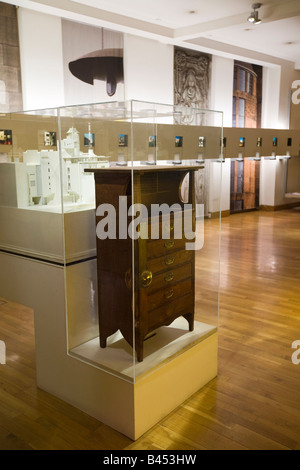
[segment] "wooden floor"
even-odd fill
[[[293,342],[300,339],[300,209],[273,213],[261,212],[238,214],[224,219],[222,223],[222,237],[219,365],[219,376],[137,441],[133,442],[111,429],[52,396],[36,388],[35,381],[35,356],[33,314],[29,309],[0,298],[0,339],[7,343],[7,366],[0,365],[0,449],[99,449],[112,450],[135,449],[162,450],[225,449],[300,449],[300,365],[294,365],[291,360]],[[217,221],[209,221],[206,225],[205,249],[213,254],[215,250]],[[205,287],[212,292],[217,281],[213,272],[207,278]],[[200,262],[199,270],[204,269]]]

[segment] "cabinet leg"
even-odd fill
[[[143,343],[144,343],[143,339],[138,339],[140,340],[136,341],[136,347],[137,361],[139,362],[143,362]]]
[[[189,330],[190,332],[194,331],[194,315],[191,313],[187,313],[189,314],[184,315],[184,317],[188,322],[189,326]]]
[[[100,347],[102,348],[106,348],[107,344],[107,338],[100,335]]]

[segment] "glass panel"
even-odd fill
[[[57,114],[56,110],[45,110],[43,111],[3,115],[0,119],[0,201],[1,221],[0,242],[1,250],[14,254],[52,263],[63,264],[64,257],[63,244],[63,231],[62,216],[60,166],[58,146],[58,135]]]
[[[218,272],[219,254],[219,238],[220,194],[222,167],[222,114],[199,109],[144,103],[132,101],[132,170],[134,214],[138,216],[135,222],[137,234],[133,247],[134,263],[134,305],[136,362],[135,367],[135,380],[157,368],[169,361],[188,347],[215,332],[218,325],[218,281],[214,274]],[[156,143],[150,148],[156,151],[149,151],[149,138]]]
[[[65,227],[67,319],[68,351],[71,356],[132,383],[134,375],[132,309],[132,254],[131,239],[127,237],[128,211],[131,195],[130,151],[131,145],[131,111],[128,103],[105,103],[82,106],[68,107],[60,110],[61,151],[63,179]]]
[[[222,113],[191,108],[131,101],[77,106],[5,116],[0,119],[0,214],[3,222],[0,237],[0,250],[40,260],[64,269],[67,343],[67,355],[131,383],[214,332],[218,326],[219,221],[221,204],[222,154]],[[20,231],[20,219],[26,226],[26,231]]]

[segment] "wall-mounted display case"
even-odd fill
[[[115,428],[134,438],[210,380],[217,375],[217,346],[219,287],[219,255],[222,166],[222,113],[150,103],[132,101],[70,107],[8,115],[0,119],[0,128],[10,129],[11,143],[0,146],[0,206],[1,218],[0,253],[7,267],[10,263],[20,263],[19,277],[26,263],[27,277],[23,279],[23,286],[30,284],[29,293],[36,298],[35,319],[38,385],[95,416]],[[206,126],[196,125],[199,112],[205,118]],[[151,412],[146,418],[141,410],[145,401]],[[165,391],[165,400],[157,400],[163,386]],[[178,393],[173,398],[172,391],[175,387]]]
[[[236,158],[241,155],[244,158],[267,158],[271,156],[275,153],[278,156],[284,156],[288,154],[294,157],[298,157],[300,148],[300,138],[298,130],[276,129],[242,128],[224,128],[224,138],[226,139],[226,143],[223,154],[225,158]]]

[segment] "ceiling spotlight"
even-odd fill
[[[257,10],[261,8],[262,4],[260,3],[256,3],[252,5],[253,12],[252,10],[252,12],[248,19],[248,23],[249,22],[253,24],[259,24],[263,21],[259,18],[258,13],[258,11]]]

